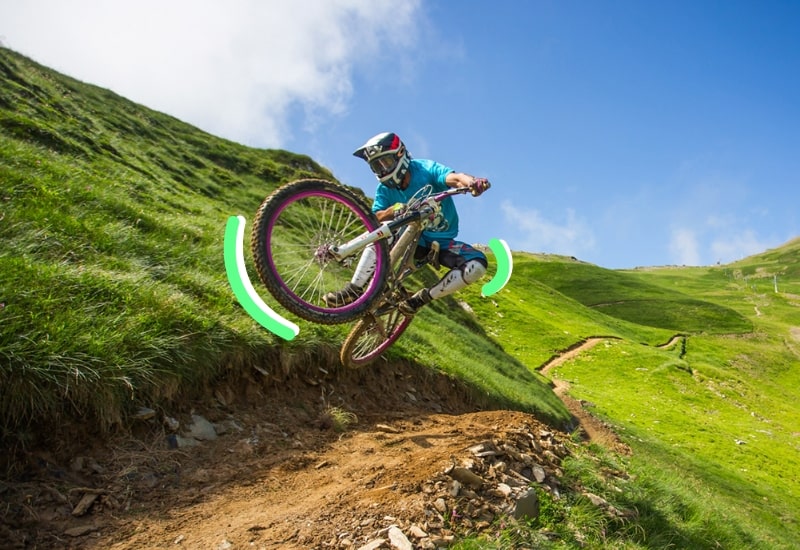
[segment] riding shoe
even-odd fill
[[[359,298],[363,294],[363,289],[352,283],[348,283],[344,288],[338,291],[333,291],[326,294],[323,299],[328,307],[342,307],[350,304]]]
[[[432,301],[432,297],[427,289],[422,289],[406,300],[398,305],[398,308],[401,313],[407,316],[412,316],[418,312],[423,306]]]

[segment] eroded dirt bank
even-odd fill
[[[337,548],[386,547],[398,530],[417,548],[444,546],[461,527],[474,532],[488,528],[497,516],[514,512],[514,504],[532,481],[546,491],[558,490],[559,465],[568,436],[524,413],[486,409],[466,389],[454,381],[412,365],[384,363],[356,372],[298,365],[288,377],[265,384],[257,372],[235,384],[225,383],[209,391],[209,398],[192,411],[214,424],[218,436],[194,446],[176,446],[162,412],[139,424],[136,437],[118,438],[94,448],[65,449],[59,458],[42,454],[29,455],[22,481],[0,484],[4,505],[0,538],[9,548]],[[336,431],[330,412],[340,406],[356,416],[346,431]],[[616,440],[600,427],[585,430],[606,444]],[[481,479],[460,479],[455,472],[466,467]],[[188,410],[171,417],[185,425],[192,420]],[[585,424],[588,420],[579,404],[573,404]]]

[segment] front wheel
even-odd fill
[[[393,308],[384,313],[369,314],[356,323],[346,339],[340,351],[340,358],[343,365],[349,368],[360,368],[372,362],[379,357],[403,334],[413,318],[405,316],[397,308]]]
[[[376,229],[380,224],[363,199],[344,186],[323,180],[307,179],[293,182],[278,189],[263,201],[255,217],[251,235],[251,247],[257,271],[262,282],[279,303],[298,316],[309,321],[325,324],[344,323],[360,317],[370,306],[383,289],[389,264],[386,240],[379,240],[373,244],[376,252],[376,262],[374,274],[364,289],[363,294],[352,303],[337,307],[327,305],[323,298],[326,293],[343,289],[350,282],[359,259],[359,254],[338,261],[328,252],[332,247],[349,241],[358,236]]]

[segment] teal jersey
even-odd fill
[[[432,160],[418,159],[412,159],[409,165],[410,181],[406,190],[392,189],[382,184],[378,186],[375,199],[372,208],[372,212],[383,210],[397,203],[407,203],[419,191],[427,186],[431,186],[429,193],[416,198],[424,198],[449,189],[445,182],[447,174],[454,171],[450,168]],[[452,197],[447,197],[441,204],[441,210],[434,221],[430,224],[423,234],[427,240],[444,241],[454,239],[458,235],[459,223],[458,214]]]

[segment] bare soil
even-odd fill
[[[390,548],[390,526],[397,526],[416,548],[445,547],[454,535],[490,529],[498,511],[507,510],[508,494],[498,494],[500,476],[511,484],[509,475],[534,477],[520,461],[515,472],[512,457],[544,464],[546,490],[558,490],[559,460],[570,437],[526,413],[490,409],[456,381],[409,364],[380,363],[359,371],[299,365],[291,374],[268,381],[256,371],[234,382],[225,382],[209,391],[208,399],[175,416],[183,428],[190,423],[192,411],[214,423],[219,437],[191,446],[175,446],[174,434],[164,410],[134,426],[134,432],[77,446],[64,439],[47,452],[26,453],[12,480],[0,481],[0,548],[209,548]],[[568,397],[564,384],[556,382],[555,389],[579,421],[584,434],[600,443],[628,453],[610,429],[587,413],[582,404]],[[458,501],[454,496],[453,467],[466,464],[487,480],[481,490],[463,489]],[[351,412],[351,426],[337,431],[331,411]],[[600,340],[590,340],[544,366],[543,372]],[[475,458],[476,446],[498,450],[491,463]],[[518,458],[521,440],[534,441],[528,455]],[[500,458],[512,464],[511,470],[500,470]]]

